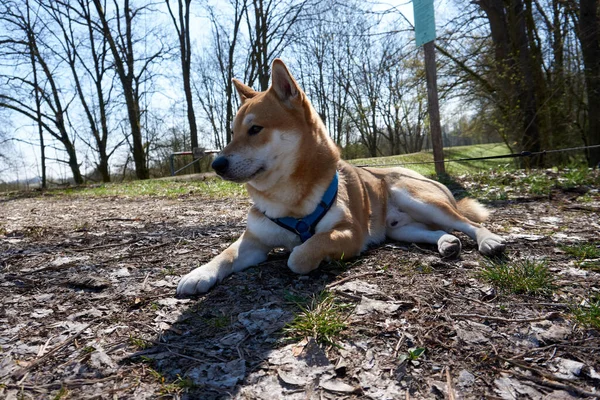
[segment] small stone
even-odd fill
[[[474,375],[468,371],[463,369],[459,372],[458,381],[458,386],[461,387],[465,388],[470,387],[475,383],[475,379],[476,379]]]
[[[361,298],[361,302],[356,309],[355,314],[360,315],[370,314],[374,312],[385,314],[389,314],[393,313],[399,309],[401,305],[390,302],[370,299],[364,296]]]
[[[356,391],[355,387],[336,379],[330,379],[321,383],[320,385],[323,389],[334,392],[343,393],[352,393]]]
[[[477,344],[488,343],[489,339],[483,335],[480,331],[474,330],[467,330],[460,328],[456,328],[456,333],[458,338],[468,344]]]
[[[281,370],[278,370],[278,377],[286,384],[294,386],[299,386],[303,387],[304,386],[308,383],[305,377],[301,377],[293,373]]]
[[[577,399],[567,392],[562,390],[558,391],[554,391],[550,393],[543,397],[543,400],[573,400]]]
[[[562,378],[567,379],[575,379],[581,375],[582,370],[585,366],[585,364],[580,362],[568,359],[558,357],[554,359],[555,363],[558,370],[556,375]]]
[[[549,329],[540,333],[540,339],[547,343],[547,344],[560,342],[567,338],[571,333],[571,329],[565,326],[559,325],[552,325]]]

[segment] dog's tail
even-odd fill
[[[469,198],[463,198],[457,202],[457,207],[460,213],[470,220],[477,223],[484,222],[489,216],[489,211],[481,204],[477,201],[473,199]]]

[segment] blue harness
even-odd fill
[[[309,215],[299,219],[291,217],[275,218],[269,218],[274,222],[280,226],[298,235],[303,243],[304,242],[313,236],[317,225],[334,203],[338,190],[338,173],[337,170],[333,179],[322,198],[316,209]]]

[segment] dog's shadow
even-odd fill
[[[276,251],[270,254],[268,260],[260,265],[232,275],[204,295],[185,300],[188,307],[167,330],[153,340],[153,345],[139,352],[129,360],[135,363],[146,363],[161,374],[164,380],[162,392],[185,392],[191,398],[207,399],[228,397],[245,387],[250,374],[258,370],[273,351],[290,344],[285,326],[315,298],[319,296],[345,267],[340,263],[330,263],[305,276],[296,275],[285,266],[290,252]]]

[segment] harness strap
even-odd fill
[[[269,218],[274,222],[283,228],[292,232],[298,235],[303,243],[304,242],[313,236],[317,225],[332,206],[337,195],[338,189],[338,173],[337,170],[333,179],[320,202],[312,213],[302,218],[285,217],[279,218]]]

